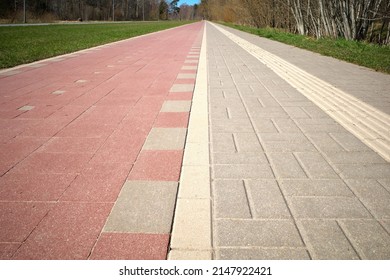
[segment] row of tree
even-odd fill
[[[178,8],[178,0],[84,0],[0,0],[0,19],[6,19],[11,22],[18,22],[23,21],[24,15],[27,14],[27,20],[51,21],[54,20],[118,20],[165,20],[169,18],[187,20],[199,18],[198,5],[188,6],[190,5],[182,5]]]
[[[365,40],[382,44],[390,44],[390,0],[201,0],[201,7],[205,16],[210,19],[237,23],[251,25],[258,27],[274,27],[284,29],[304,35],[314,36],[320,38],[325,36],[337,38],[341,37],[351,40]]]

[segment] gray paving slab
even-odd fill
[[[359,259],[359,257],[355,250],[335,220],[304,220],[298,222],[298,226],[303,234],[304,239],[306,244],[310,244],[310,253],[313,259],[323,259],[327,260],[334,259],[338,260],[345,259]]]
[[[178,182],[158,181],[127,181],[124,185],[105,225],[103,231],[108,232],[143,233],[170,233],[178,185]]]
[[[175,92],[173,93],[182,92],[193,92],[194,86],[194,84],[173,84],[173,85],[170,90],[170,92]]]
[[[212,219],[215,259],[389,259],[389,223],[390,165],[368,147],[287,82],[212,26],[207,26],[208,53],[210,145],[211,179],[213,183],[212,204],[214,215]],[[234,30],[235,34],[279,55],[288,48],[295,54],[291,59],[287,50],[282,57],[311,73],[365,101],[370,98],[370,88],[375,91],[369,103],[382,111],[390,108],[380,102],[389,102],[389,98],[383,96],[389,79],[381,74],[358,70],[328,58],[321,57],[320,62],[328,61],[323,65],[315,60],[307,62],[307,52]],[[374,82],[375,78],[379,78],[377,85],[367,86],[364,81]],[[340,66],[342,70],[338,69],[329,75],[335,65]],[[349,76],[341,75],[346,68]],[[310,54],[308,57],[318,58]]]
[[[184,101],[168,100],[163,103],[161,110],[161,112],[189,112],[191,107],[191,101]]]
[[[215,207],[214,205],[215,212],[214,214],[216,218],[233,218],[250,219],[252,215],[248,202],[247,191],[243,181],[239,180],[217,180],[213,182],[214,201]]]
[[[223,260],[309,260],[310,257],[306,249],[300,248],[264,248],[242,249],[238,249],[224,248],[217,251],[216,254],[217,258]]]
[[[378,221],[372,220],[362,220],[356,221],[348,220],[344,220],[339,222],[345,233],[348,238],[360,256],[364,259],[377,259],[390,260],[390,236],[388,232],[382,227]]]
[[[252,247],[256,246],[267,247],[303,247],[303,242],[293,221],[291,220],[240,220],[218,219],[215,221],[216,243],[217,246],[226,247]]]
[[[184,149],[184,146],[187,130],[186,128],[152,128],[149,134],[143,147],[143,150],[180,150]]]

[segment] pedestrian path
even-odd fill
[[[306,95],[305,90],[315,97],[329,89],[320,85],[310,89],[310,77],[298,86],[297,81],[302,78],[297,69],[304,69],[318,77],[321,82],[324,77],[317,74],[332,72],[339,65],[353,69],[357,76],[345,75],[336,79],[336,83],[343,83],[343,89],[363,103],[371,96],[376,100],[370,106],[382,117],[383,137],[390,138],[388,117],[390,80],[389,76],[339,62],[290,47],[236,31],[229,28],[207,24],[209,80],[209,102],[212,196],[212,234],[214,258],[219,259],[390,259],[390,166],[386,149],[379,155],[347,130],[327,112]],[[361,92],[367,79],[374,79],[376,84],[370,83],[372,91]],[[328,74],[327,83],[333,84],[332,74]],[[351,105],[344,105],[345,112],[351,110]],[[262,49],[264,40],[268,54]],[[289,59],[294,66],[285,66]],[[284,59],[278,56],[284,52]],[[312,60],[317,56],[321,59]],[[361,81],[362,85],[355,83]]]
[[[192,96],[195,81],[203,23],[189,25],[95,48],[7,70],[0,72],[0,253],[1,259],[165,259],[168,247]]]
[[[0,259],[337,259],[390,259],[390,168],[388,151],[390,100],[390,76],[208,22],[192,24],[10,69],[0,71]]]

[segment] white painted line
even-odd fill
[[[172,260],[189,259],[212,259],[211,200],[210,186],[209,157],[208,106],[207,98],[208,94],[207,73],[206,34],[206,27],[205,25],[203,36],[198,72],[194,91],[189,123],[188,132],[185,149],[182,170],[179,187],[179,191],[174,219],[170,248],[168,258]]]
[[[214,24],[212,25],[246,51],[252,55],[272,70],[283,79],[309,99],[315,104],[346,129],[357,137],[386,160],[390,162],[390,116],[369,105],[349,94],[320,79],[276,56]]]

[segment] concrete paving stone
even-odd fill
[[[331,131],[330,136],[346,150],[349,151],[371,151],[371,149],[360,140],[348,132],[332,132]]]
[[[390,235],[390,220],[380,220],[380,221],[382,225]]]
[[[329,118],[329,115],[327,114],[322,110],[320,108],[316,106],[311,106],[313,107],[306,107],[302,108],[310,117],[311,118],[315,119],[322,118]]]
[[[252,205],[252,214],[255,219],[275,219],[292,218],[286,204],[285,200],[282,194],[276,181],[274,180],[246,180],[245,182]]]
[[[173,84],[173,85],[170,90],[170,92],[193,92],[194,88],[194,84]]]
[[[310,178],[321,179],[338,179],[339,177],[338,175],[322,156],[320,153],[306,153],[298,152],[294,154],[304,169],[306,173]]]
[[[303,247],[303,243],[296,227],[292,220],[238,220],[218,219],[214,221],[215,225],[214,239],[216,247],[240,247],[251,247],[255,246],[268,247]]]
[[[259,135],[262,144],[265,150],[270,153],[275,152],[313,152],[317,150],[315,148],[305,136],[304,134],[300,133],[263,133]]]
[[[292,178],[296,179],[303,178],[307,178],[306,174],[295,157],[292,153],[266,153],[269,159],[273,170],[277,179],[283,179]]]
[[[362,259],[389,260],[390,258],[390,237],[389,233],[385,231],[377,221],[373,220],[343,220],[338,223],[343,229],[346,235]]]
[[[297,119],[296,122],[299,127],[305,132],[326,132],[330,133],[337,132],[337,133],[346,131],[344,128],[331,118],[323,118],[319,119]]]
[[[169,252],[168,260],[212,260],[212,255],[211,251],[210,251],[204,250],[206,251],[196,250],[193,251],[189,250],[176,250],[174,249]]]
[[[251,123],[248,119],[232,119],[224,120],[218,119],[213,121],[210,125],[213,132],[253,132],[254,130]]]
[[[287,118],[289,117],[285,111],[280,107],[268,107],[262,108],[259,103],[259,105],[255,104],[252,104],[254,105],[248,108],[249,113],[252,117],[253,118],[266,118],[264,119],[271,118]]]
[[[287,107],[312,107],[316,105],[312,102],[308,100],[309,101],[287,101],[283,100],[281,101],[280,102],[280,106]]]
[[[169,239],[169,234],[143,234],[121,233],[102,233],[95,246],[89,259],[98,260],[165,260],[166,258]]]
[[[358,199],[354,197],[300,197],[286,196],[286,200],[287,200],[294,217],[298,219],[315,218],[345,219],[350,219],[369,218],[373,217],[370,214]]]
[[[29,111],[35,108],[35,106],[27,105],[21,107],[17,110],[24,111]]]
[[[175,220],[172,231],[171,247],[172,249],[203,250],[211,250],[211,232],[210,199],[180,199],[177,200],[175,216]]]
[[[390,219],[390,193],[380,184],[375,180],[356,180],[351,179],[345,181],[348,185],[371,213],[378,219]]]
[[[196,166],[189,166],[183,165],[181,173],[179,191],[178,198],[210,198],[210,171],[208,165]]]
[[[263,152],[263,150],[256,134],[254,133],[233,133],[233,135],[235,142],[237,150],[239,153],[250,152],[258,153]]]
[[[338,225],[336,221],[330,220],[303,220],[296,222],[299,228],[305,242],[309,248],[310,254],[313,259],[330,260],[339,260],[344,259],[348,260],[359,259],[359,257],[340,227]]]
[[[268,162],[266,157],[264,153],[260,152],[248,152],[246,153],[212,153],[211,155],[212,163],[215,164],[261,164],[266,163]]]
[[[168,100],[164,102],[161,109],[161,112],[189,112],[191,108],[191,101],[183,100]]]
[[[321,132],[319,133],[307,133],[305,134],[316,147],[321,151],[325,153],[332,152],[342,152],[346,150],[327,133],[325,132]]]
[[[350,197],[354,195],[343,181],[339,179],[321,180],[305,179],[307,180],[283,180],[279,181],[280,186],[285,196],[348,196]]]
[[[389,177],[390,171],[390,164],[334,164],[334,168],[338,170],[340,176],[345,179],[359,179],[363,178],[370,179],[384,179]]]
[[[252,218],[251,212],[247,195],[246,189],[242,180],[215,180],[212,184],[213,190],[214,204],[213,208],[214,214],[216,218],[229,218],[248,219]]]
[[[211,137],[211,151],[214,153],[236,153],[237,151],[235,142],[232,133],[218,133],[212,132]]]
[[[257,96],[257,100],[261,107],[264,108],[280,108],[281,105],[271,96],[265,95],[267,96],[259,95],[255,95]],[[283,115],[281,116],[287,116],[282,113],[279,113]],[[278,111],[281,112],[283,111]],[[274,115],[273,117],[275,117]]]
[[[152,128],[149,134],[143,147],[144,150],[180,150],[184,149],[184,146],[187,130],[186,128]]]
[[[252,119],[253,125],[257,133],[278,133],[278,129],[276,127],[273,121],[274,120],[269,119],[253,118]]]
[[[373,151],[338,151],[336,152],[326,152],[326,158],[331,162],[337,164],[360,164],[381,163],[386,163],[386,162],[383,158]],[[390,173],[389,176],[390,178]]]
[[[290,119],[278,119],[277,118],[273,119],[274,126],[276,126],[279,132],[284,133],[301,133],[301,131],[294,121]]]
[[[222,248],[216,251],[216,256],[218,260],[309,260],[310,257],[306,249],[302,248],[262,248],[244,249],[226,248]]]
[[[390,192],[390,178],[385,178],[383,179],[379,179],[378,182],[385,188]]]
[[[195,79],[196,77],[196,73],[179,73],[177,77],[177,79]]]
[[[271,169],[268,164],[246,165],[239,165],[215,165],[213,169],[213,178],[218,179],[269,179],[273,178],[273,174]]]
[[[103,232],[116,232],[139,233],[170,233],[172,222],[178,184],[177,182],[159,181],[127,181],[124,185],[113,208],[104,228]],[[158,219],[154,218],[158,216]]]
[[[196,59],[188,59],[183,62],[186,64],[198,64],[198,60]]]

